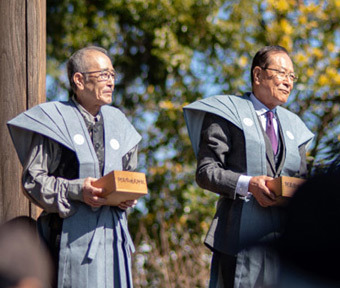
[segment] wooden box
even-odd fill
[[[303,179],[294,177],[283,176],[278,177],[274,179],[275,180],[267,181],[267,186],[271,191],[275,193],[276,196],[288,197],[292,197],[299,186],[305,182],[307,180]]]
[[[123,202],[130,200],[135,200],[147,194],[147,186],[146,177],[144,173],[137,172],[123,171],[113,171],[93,182],[93,187],[104,188],[103,196],[108,200],[108,205],[112,206],[116,206]]]

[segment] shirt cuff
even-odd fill
[[[83,197],[82,188],[83,190],[84,179],[77,179],[73,180],[70,180],[68,184],[68,190],[67,188],[68,193],[68,197],[72,200],[82,201],[83,203]]]
[[[251,176],[241,175],[238,180],[236,188],[236,193],[242,196],[248,197],[247,196],[251,195],[251,194],[248,190],[250,179],[253,177]]]

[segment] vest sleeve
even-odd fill
[[[81,193],[84,179],[69,180],[52,176],[53,171],[57,168],[60,162],[61,147],[58,143],[50,139],[39,134],[34,134],[29,152],[25,162],[22,177],[22,181],[25,195],[35,204],[42,208],[49,213],[58,213],[63,218],[70,216],[76,212],[76,202],[72,200],[80,200],[82,197]]]

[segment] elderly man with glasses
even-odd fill
[[[285,48],[278,46],[267,46],[258,51],[253,60],[251,70],[252,92],[242,96],[220,95],[197,101],[183,108],[189,133],[197,160],[196,180],[199,186],[220,195],[215,216],[204,243],[213,251],[210,287],[275,287],[278,274],[279,263],[269,250],[257,248],[254,246],[274,239],[281,234],[284,223],[285,213],[284,208],[279,206],[275,195],[267,186],[267,181],[282,175],[303,177],[307,174],[306,155],[306,148],[313,136],[298,116],[279,106],[286,103],[296,81],[293,64]]]
[[[99,47],[91,46],[76,51],[67,62],[68,75],[73,94],[72,98],[66,102],[57,101],[41,104],[25,112],[8,122],[8,126],[19,157],[24,166],[22,179],[25,193],[32,202],[44,209],[38,220],[39,231],[52,252],[58,272],[54,286],[60,287],[132,287],[131,262],[131,253],[135,249],[127,227],[126,209],[136,204],[135,201],[127,201],[115,206],[106,206],[106,199],[101,197],[102,189],[92,186],[95,180],[113,170],[134,170],[137,165],[137,147],[141,137],[120,110],[110,106],[115,82],[115,72],[106,50]]]

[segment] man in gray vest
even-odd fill
[[[131,262],[131,252],[134,252],[134,246],[128,230],[125,210],[134,205],[135,201],[127,201],[115,207],[106,205],[106,200],[101,197],[102,189],[92,186],[95,180],[113,170],[134,170],[137,165],[137,146],[141,137],[120,110],[108,105],[112,103],[112,93],[114,89],[115,72],[106,50],[99,47],[91,46],[76,51],[70,58],[67,65],[69,79],[74,95],[68,102],[57,101],[41,104],[25,112],[8,122],[8,126],[20,160],[24,166],[22,179],[25,193],[32,202],[45,209],[38,221],[40,232],[53,254],[58,270],[57,287],[132,287]]]
[[[192,144],[197,158],[196,180],[199,186],[220,195],[215,215],[204,243],[213,251],[210,287],[274,287],[277,277],[279,263],[271,252],[254,246],[277,238],[282,231],[285,213],[284,208],[277,205],[276,196],[268,189],[266,182],[281,175],[300,177],[307,176],[306,148],[313,136],[298,116],[281,107],[287,100],[297,78],[294,72],[293,64],[286,50],[279,46],[269,46],[261,49],[254,57],[251,69],[252,91],[242,96],[220,95],[201,100],[184,107],[184,114]]]

